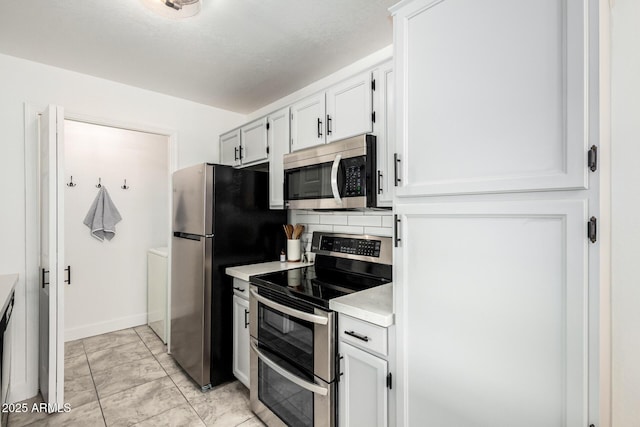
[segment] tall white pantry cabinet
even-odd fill
[[[398,425],[444,427],[512,427],[599,427],[599,263],[597,225],[599,210],[599,171],[596,164],[599,141],[599,93],[598,2],[594,0],[406,0],[393,7],[396,90],[395,232],[394,277],[398,348],[397,352]]]

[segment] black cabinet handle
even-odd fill
[[[397,153],[394,153],[394,178],[395,186],[397,187],[401,181],[401,178],[399,178],[398,166],[400,162],[400,160]]]
[[[382,187],[382,182],[381,182],[383,175],[379,169],[377,172],[378,181],[377,179],[378,189],[377,193],[380,194],[381,194],[383,190]]]
[[[244,289],[243,289],[239,287],[235,287],[234,285],[233,289],[236,290],[241,291],[239,292],[244,292]]]
[[[332,120],[329,114],[328,113],[326,117],[327,123],[327,135],[331,135],[332,133],[331,124]]]
[[[238,147],[234,147],[234,160],[237,161],[238,159]]]
[[[245,309],[244,312],[244,324],[245,330],[249,325],[249,321],[248,319],[249,311]]]
[[[242,144],[239,148],[239,159],[242,160],[243,156],[243,148]]]
[[[49,285],[49,282],[46,281],[46,279],[45,275],[49,273],[49,270],[45,270],[43,267],[41,271],[41,276],[42,288],[46,287],[45,286],[45,285]]]
[[[371,339],[370,338],[366,336],[359,334],[353,331],[346,331],[345,329],[344,333],[357,339],[367,342]]]
[[[65,270],[67,273],[67,280],[65,280],[65,284],[66,282],[69,286],[71,283],[71,269],[70,264]]]
[[[399,242],[401,242],[401,239],[399,235],[399,224],[401,220],[396,213],[394,216],[394,247],[399,247]]]
[[[318,138],[322,137],[322,122],[320,118],[318,118],[317,121],[317,136]]]

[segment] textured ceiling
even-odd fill
[[[201,14],[179,21],[157,16],[138,0],[0,0],[0,53],[27,59],[243,113],[251,112],[392,43],[392,22],[387,9],[398,0],[204,0]]]

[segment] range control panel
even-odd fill
[[[374,257],[379,257],[381,249],[381,240],[350,238],[330,236],[322,236],[320,244],[320,250],[354,255]]]

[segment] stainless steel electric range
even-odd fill
[[[316,254],[314,266],[250,277],[250,300],[250,397],[252,410],[269,426],[336,426],[337,383],[340,375],[337,371],[337,315],[329,309],[329,301],[334,298],[391,282],[392,260],[392,240],[388,237],[313,232],[312,252]]]

